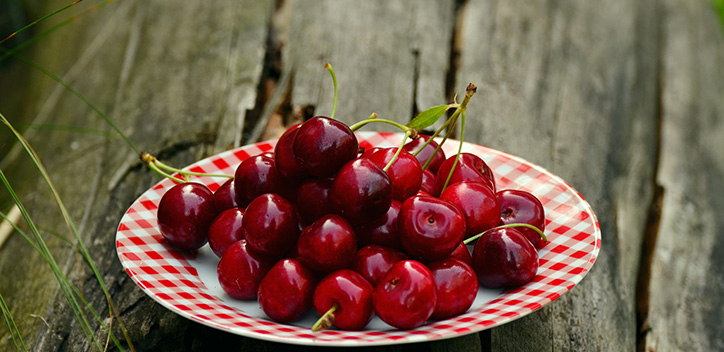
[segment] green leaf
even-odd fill
[[[429,108],[425,110],[419,114],[411,121],[407,125],[408,127],[413,128],[418,130],[423,129],[432,125],[449,109],[451,108],[450,105],[440,105]]]

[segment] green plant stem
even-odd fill
[[[168,165],[158,160],[156,160],[154,164],[159,168],[165,170],[181,174],[182,175],[200,176],[217,177],[233,178],[233,175],[217,174],[212,174],[200,173],[182,170]]]
[[[318,331],[326,329],[332,326],[334,321],[334,314],[337,309],[339,305],[335,304],[318,319],[312,327],[312,331]]]
[[[365,125],[369,123],[376,122],[389,124],[399,128],[405,133],[409,132],[414,135],[414,130],[398,122],[386,119],[374,118],[369,118],[358,122],[350,126],[350,130],[355,131]],[[377,114],[372,114],[375,116]]]
[[[401,145],[398,147],[396,152],[393,157],[386,165],[383,169],[386,173],[389,169],[398,158],[408,138],[410,137],[411,131],[407,131],[404,136],[402,140]]]
[[[473,236],[463,241],[466,245],[478,239],[488,233],[494,230],[498,229],[507,228],[524,227],[532,229],[536,231],[542,238],[544,242],[548,242],[547,236],[539,229],[532,225],[524,223],[512,223],[514,224],[509,224],[497,226],[489,229],[479,234]]]
[[[330,117],[330,119],[334,119],[334,118],[336,111],[338,100],[338,88],[336,76],[332,66],[330,63],[325,63],[325,67],[330,73],[333,81],[334,91],[333,104],[332,111]]]
[[[34,21],[18,30],[12,33],[4,39],[0,40],[0,44],[8,40],[16,35],[21,32],[51,17],[72,7],[83,1],[84,0],[76,0],[76,1],[44,16],[39,19]]]
[[[7,325],[10,331],[11,337],[15,346],[16,350],[28,351],[26,347],[19,330],[5,301],[1,293],[0,295],[0,309],[2,312]],[[17,339],[15,338],[17,334]]]
[[[457,153],[456,154],[455,159],[451,168],[451,172],[449,173],[443,186],[441,192],[446,189],[449,183],[453,173],[459,161],[462,150],[463,143],[464,139],[465,119],[465,112],[463,111],[460,116],[461,116],[461,135]]]

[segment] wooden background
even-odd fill
[[[332,85],[323,63],[333,63],[340,83],[339,119],[352,123],[373,113],[404,122],[426,107],[446,103],[472,81],[479,88],[469,107],[466,140],[512,153],[542,166],[565,179],[589,201],[598,216],[603,233],[600,257],[587,277],[570,292],[535,313],[496,328],[450,340],[379,348],[384,351],[724,351],[724,30],[708,0],[644,0],[576,1],[572,0],[360,1],[228,1],[120,0],[84,15],[21,52],[74,86],[100,108],[141,148],[178,167],[232,147],[278,136],[285,127],[309,117],[331,112]],[[44,162],[107,283],[138,351],[283,350],[318,350],[239,337],[197,324],[170,312],[146,296],[122,270],[114,248],[115,230],[125,209],[156,180],[135,155],[87,105],[45,75],[11,58],[0,66],[0,112],[22,127]],[[36,351],[77,351],[90,349],[42,259],[18,235],[12,235],[0,250],[0,289],[29,345]],[[4,130],[0,136],[0,165],[45,233],[66,232],[62,218],[34,168]],[[48,234],[48,242],[65,271],[81,283],[87,298],[101,311],[105,311],[104,297],[70,245]],[[25,24],[69,3],[59,0],[10,4],[25,11]],[[88,0],[33,29],[35,33],[100,2]],[[50,131],[36,128],[49,125],[74,126],[110,133],[105,135],[66,129]],[[7,328],[0,328],[0,351],[13,349]],[[0,191],[1,212],[10,208],[6,190]]]

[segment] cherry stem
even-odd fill
[[[383,169],[383,171],[387,172],[388,170],[398,158],[407,140],[410,137],[411,131],[409,130],[405,132],[405,135],[401,143],[393,157],[386,165]]]
[[[312,327],[312,331],[318,331],[326,329],[332,326],[334,322],[335,317],[334,312],[338,309],[338,305],[334,304],[333,306],[318,319]]]
[[[140,159],[151,169],[162,176],[173,180],[182,183],[189,181],[189,176],[197,176],[220,177],[233,178],[233,175],[200,173],[189,171],[181,170],[168,165],[160,161],[154,156],[151,154],[143,151],[140,155]],[[182,180],[169,174],[166,171],[177,173],[183,176],[186,180]]]
[[[441,190],[445,190],[449,183],[455,169],[459,161],[462,150],[463,143],[464,139],[465,119],[465,112],[463,111],[460,116],[461,116],[461,130],[460,141],[457,153],[450,172],[448,175],[446,180]]]
[[[544,242],[548,242],[547,236],[540,229],[535,226],[525,223],[513,223],[511,224],[507,224],[494,227],[487,230],[479,234],[473,236],[463,241],[466,245],[474,241],[483,236],[489,232],[498,229],[506,228],[525,227],[530,228],[536,231],[540,235]]]
[[[338,98],[338,88],[336,76],[333,69],[331,64],[326,62],[325,67],[330,73],[333,81],[334,89],[334,94],[332,111],[330,117],[330,119],[334,119],[335,114],[337,106]]]
[[[377,114],[373,113],[369,118],[358,122],[350,126],[350,130],[355,131],[365,125],[369,123],[374,122],[386,123],[394,126],[399,128],[407,134],[408,132],[410,136],[417,136],[417,131],[413,129],[398,122],[386,119],[377,118]]]

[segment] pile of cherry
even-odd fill
[[[316,117],[291,128],[278,140],[274,152],[253,156],[241,162],[233,177],[214,192],[197,182],[179,183],[163,194],[158,210],[159,229],[170,244],[182,250],[196,250],[207,243],[219,258],[218,279],[225,292],[239,300],[257,300],[265,314],[275,321],[284,323],[298,320],[313,307],[321,316],[314,329],[331,327],[347,330],[362,330],[375,314],[385,322],[399,329],[414,329],[429,320],[445,319],[466,312],[476,297],[479,285],[490,288],[520,286],[532,280],[538,268],[538,250],[546,243],[541,233],[545,225],[543,208],[536,196],[521,190],[496,190],[495,179],[491,170],[480,157],[467,153],[446,157],[435,141],[422,134],[401,147],[360,149],[355,135],[347,125],[328,117]]]

